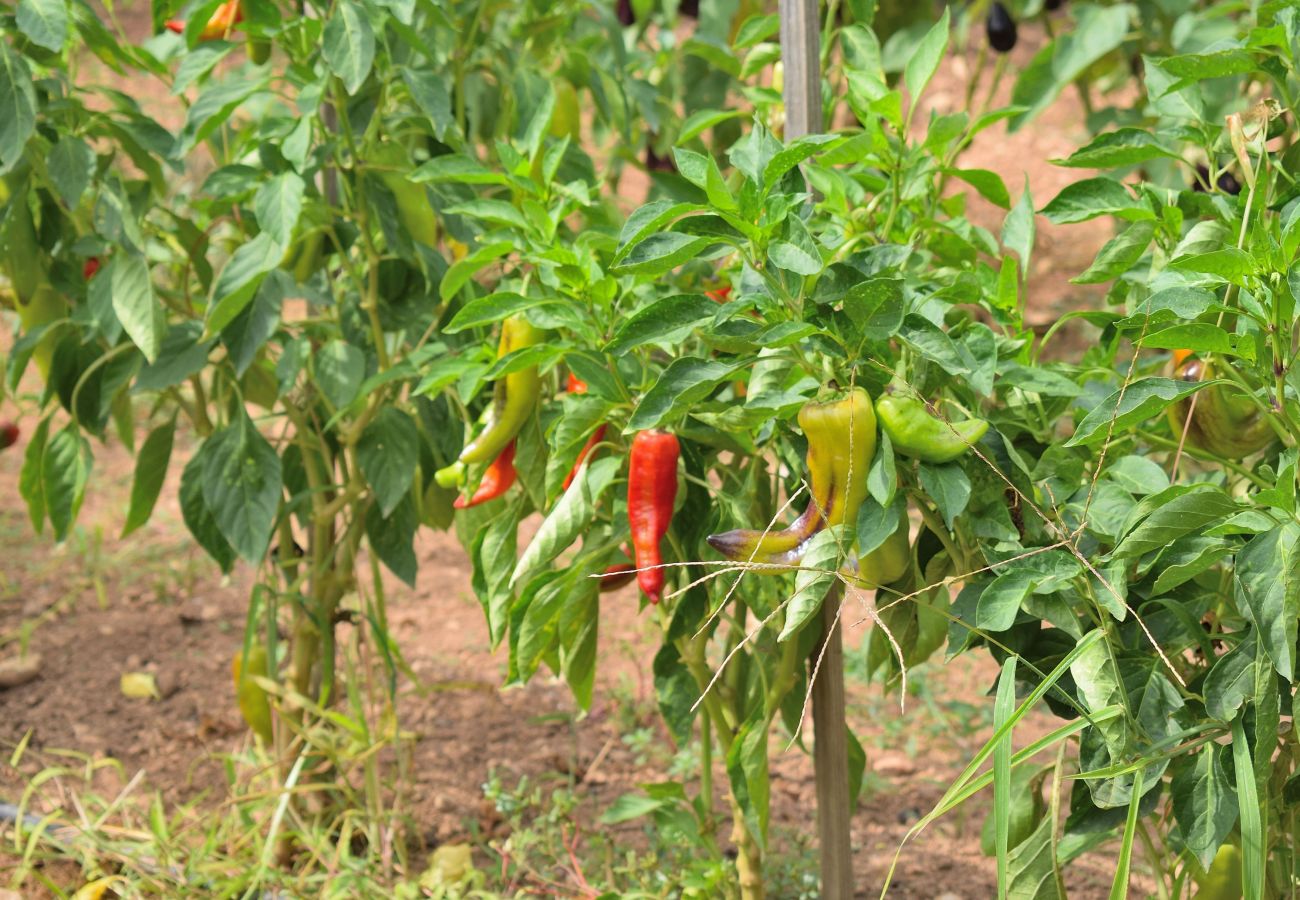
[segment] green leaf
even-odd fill
[[[669,223],[689,213],[703,210],[708,208],[697,204],[676,202],[668,200],[656,200],[641,206],[629,215],[621,231],[617,251],[612,262],[616,266],[639,244],[653,234],[658,232]]]
[[[621,262],[610,268],[615,275],[639,275],[653,277],[661,275],[697,257],[707,247],[718,242],[714,237],[698,237],[676,232],[664,232],[651,235],[638,243],[624,256]]]
[[[154,296],[148,263],[143,256],[121,252],[109,263],[108,271],[98,276],[111,278],[113,309],[124,330],[150,363],[158,357],[166,327],[165,315],[161,305]]]
[[[79,512],[92,463],[90,444],[84,439],[75,423],[70,423],[52,438],[44,450],[42,466],[42,490],[48,515],[57,541],[62,542],[66,537]]]
[[[68,13],[66,0],[20,0],[17,9],[17,23],[20,30],[34,43],[56,53],[60,51],[67,39],[68,31]]]
[[[418,428],[409,415],[394,407],[383,407],[366,428],[356,446],[357,464],[373,491],[383,518],[388,518],[401,500],[410,490],[419,460],[420,442]]]
[[[975,624],[977,628],[996,633],[1008,630],[1012,625],[1023,604],[1035,587],[1035,580],[1032,573],[1020,568],[998,576],[983,588],[976,607]]]
[[[434,136],[440,141],[444,140],[447,132],[455,127],[455,123],[448,86],[446,79],[437,77],[433,72],[423,71],[403,66],[401,76],[417,105],[433,126]],[[466,157],[448,156],[439,159],[455,159],[466,160]]]
[[[1259,638],[1278,672],[1289,681],[1293,679],[1298,616],[1300,616],[1300,526],[1290,519],[1277,528],[1254,537],[1236,556],[1234,571],[1234,587],[1238,608],[1252,620]]]
[[[1258,651],[1257,642],[1253,634],[1226,653],[1218,657],[1205,680],[1204,692],[1207,714],[1223,722],[1231,722],[1246,702],[1252,699],[1254,690]],[[1272,663],[1267,663],[1270,672]]]
[[[202,490],[204,502],[222,536],[239,555],[250,562],[259,563],[265,556],[278,512],[282,486],[281,461],[274,449],[258,431],[246,414],[215,433],[203,444]]]
[[[1229,356],[1245,356],[1253,359],[1255,350],[1253,336],[1241,336],[1229,333],[1220,327],[1207,322],[1179,324],[1153,331],[1143,336],[1137,343],[1142,347],[1177,350],[1182,349],[1200,353],[1212,353]]]
[[[964,512],[971,495],[972,487],[969,478],[959,462],[953,462],[941,465],[919,463],[919,480],[922,487],[935,503],[949,528],[953,526],[954,520]]]
[[[733,797],[743,813],[744,825],[761,848],[766,844],[770,794],[770,780],[768,772],[768,729],[767,720],[761,707],[737,731],[727,754],[726,764]]]
[[[464,304],[441,331],[445,334],[454,334],[473,328],[494,324],[522,311],[555,302],[552,298],[528,297],[512,292],[497,292],[486,296],[472,300]]]
[[[195,101],[188,109],[186,119],[178,138],[176,152],[178,157],[185,156],[226,122],[236,109],[243,105],[253,96],[266,88],[269,82],[264,79],[251,80],[223,79],[206,84]]]
[[[0,175],[7,174],[21,159],[27,142],[35,130],[36,101],[33,76],[24,59],[10,47],[8,42],[0,42]]]
[[[683,746],[690,740],[691,726],[695,716],[694,705],[699,696],[699,687],[687,666],[682,660],[675,643],[665,642],[656,654],[653,665],[654,682],[657,702],[665,724],[677,742]]]
[[[1106,282],[1126,272],[1143,256],[1155,233],[1155,222],[1148,220],[1140,220],[1130,224],[1121,233],[1105,243],[1087,270],[1071,279],[1072,284],[1090,284]]]
[[[1181,256],[1169,262],[1170,268],[1219,276],[1230,282],[1243,286],[1247,278],[1255,275],[1258,270],[1255,260],[1251,255],[1234,247],[1226,247],[1211,252]]]
[[[357,397],[365,371],[365,360],[361,349],[337,339],[324,344],[311,358],[316,381],[321,391],[336,411],[348,406]]]
[[[125,537],[146,523],[150,518],[162,488],[169,467],[175,431],[176,421],[173,417],[166,423],[153,430],[146,439],[137,457],[127,516],[121,536]]]
[[[593,461],[587,460],[577,476],[545,519],[510,575],[509,583],[512,587],[532,571],[551,562],[572,544],[591,525],[598,504],[623,465],[623,459],[615,456],[605,456]]]
[[[238,247],[218,276],[213,292],[213,302],[209,308],[205,324],[206,332],[210,335],[220,334],[252,301],[267,273],[277,268],[284,254],[284,247],[280,245],[267,233],[262,233]]]
[[[707,397],[736,371],[748,366],[750,361],[746,359],[735,360],[728,364],[694,357],[680,357],[672,362],[660,375],[653,387],[644,395],[631,417],[627,427],[627,431],[638,431],[657,427],[663,423],[681,417],[692,406]]]
[[[1068,447],[1092,443],[1105,439],[1110,433],[1120,433],[1125,429],[1161,413],[1171,404],[1214,382],[1189,383],[1162,377],[1148,377],[1129,384],[1127,388],[1118,390],[1091,410],[1078,425],[1073,436],[1064,445]]]
[[[893,278],[874,278],[857,283],[844,294],[841,302],[845,313],[866,340],[879,342],[889,340],[902,328],[906,307],[903,280]]]
[[[948,46],[950,20],[949,9],[945,6],[940,19],[929,30],[919,43],[908,60],[904,72],[904,82],[914,107],[937,70]]]
[[[322,56],[332,72],[339,77],[349,95],[355,94],[367,78],[373,64],[375,53],[375,37],[363,5],[351,2],[336,4],[322,34]]]
[[[433,158],[415,168],[407,177],[412,183],[448,183],[469,185],[478,184],[509,184],[509,179],[503,174],[488,168],[472,157],[456,154],[448,154]]]
[[[29,515],[34,531],[38,534],[42,534],[46,517],[46,501],[44,487],[43,467],[50,423],[49,416],[41,419],[29,440],[24,453],[24,459],[19,475],[19,492],[27,504]]]
[[[270,179],[260,187],[254,199],[254,212],[263,234],[267,234],[278,246],[282,252],[289,247],[302,210],[305,184],[302,178],[292,171],[287,171]]]
[[[1011,204],[1009,192],[1001,177],[993,171],[982,169],[960,169],[954,168],[946,170],[948,173],[973,187],[983,197],[990,202],[1003,209],[1010,209]]]
[[[1112,178],[1101,176],[1074,183],[1066,187],[1039,212],[1053,224],[1068,224],[1086,221],[1105,215],[1112,215],[1130,219],[1154,218],[1154,214],[1139,203],[1122,183]]]
[[[195,540],[217,563],[222,571],[229,573],[236,559],[236,554],[222,534],[204,498],[203,483],[204,453],[202,448],[193,456],[183,471],[180,485],[179,498],[183,520]]]
[[[769,191],[792,169],[819,152],[827,151],[843,143],[845,139],[835,135],[818,134],[803,136],[792,142],[770,159],[765,167],[763,175],[763,186],[765,192]]]
[[[839,582],[838,573],[853,542],[853,528],[841,525],[819,531],[808,543],[795,578],[795,591],[786,609],[784,626],[777,640],[783,642],[794,637],[819,609],[833,586]]]
[[[1208,485],[1201,485],[1196,488],[1174,497],[1158,506],[1127,534],[1113,553],[1114,558],[1133,558],[1155,550],[1167,547],[1179,538],[1196,532],[1240,510],[1238,504],[1219,488]]]
[[[1045,816],[1027,838],[1010,850],[1007,864],[1008,874],[1007,896],[1016,900],[1066,900],[1067,895],[1057,866],[1058,848],[1054,839],[1056,824],[1050,816]]]
[[[1012,91],[1011,103],[1024,109],[1009,121],[1009,130],[1017,130],[1044,110],[1065,87],[1071,84],[1092,64],[1121,45],[1129,32],[1129,21],[1136,11],[1129,3],[1105,7],[1082,3],[1076,8],[1074,26],[1042,49],[1022,71]]]
[[[91,180],[96,160],[93,150],[83,141],[73,135],[62,135],[52,149],[47,160],[48,173],[60,197],[69,208],[76,208]]]
[[[678,294],[661,298],[639,309],[631,316],[623,320],[614,335],[604,349],[606,353],[618,355],[645,344],[671,340],[680,336],[684,331],[714,318],[719,307],[717,303],[700,294]]]
[[[512,252],[516,248],[512,242],[498,242],[482,248],[449,268],[444,275],[440,284],[440,296],[444,302],[450,300],[475,275],[496,260]]]
[[[383,564],[409,586],[414,587],[418,569],[418,560],[414,551],[413,542],[419,523],[417,513],[412,495],[409,491],[386,518],[376,504],[368,504],[365,516],[365,530],[370,546]]]
[[[1155,135],[1144,129],[1129,127],[1098,135],[1092,141],[1063,160],[1053,160],[1055,164],[1066,167],[1104,169],[1127,167],[1160,158],[1180,158],[1179,154],[1165,147]]]
[[[1027,279],[1030,257],[1035,239],[1034,207],[1027,176],[1024,191],[1020,200],[1004,219],[1001,236],[1001,243],[1016,254],[1019,260],[1021,277]]]

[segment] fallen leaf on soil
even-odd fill
[[[112,876],[98,879],[85,885],[79,889],[73,897],[73,900],[102,900],[106,892],[116,884],[125,880],[117,876]]]
[[[161,697],[154,675],[146,672],[122,673],[120,680],[120,690],[123,695],[132,699],[160,699]]]
[[[0,660],[0,690],[19,686],[35,679],[39,674],[42,660],[40,654],[32,653],[23,657]]]

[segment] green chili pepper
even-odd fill
[[[905,456],[932,463],[945,463],[958,458],[972,445],[980,440],[988,429],[988,422],[979,418],[952,423],[932,415],[926,403],[904,384],[895,382],[887,386],[885,391],[876,402],[876,414],[895,451]]]
[[[797,563],[802,558],[806,541],[823,528],[856,521],[858,510],[867,495],[866,480],[876,448],[876,420],[870,396],[860,387],[839,398],[808,403],[799,412],[798,421],[808,441],[807,462],[811,495],[808,507],[789,528],[768,531],[741,529],[709,536],[707,542],[724,556],[730,559],[775,567]]]

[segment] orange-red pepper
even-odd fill
[[[664,581],[660,543],[670,526],[677,489],[677,465],[680,449],[678,439],[670,433],[657,430],[638,432],[633,440],[630,453],[627,506],[639,586],[653,603],[658,603],[662,596]]]
[[[241,4],[240,0],[228,0],[216,8],[200,34],[200,41],[208,41],[220,39],[226,37],[236,24],[242,21],[243,17]],[[166,22],[166,28],[178,34],[184,32],[187,24],[184,20],[174,19]]]
[[[513,462],[515,455],[515,443],[513,439],[490,464],[472,497],[458,497],[453,504],[454,509],[462,509],[474,506],[497,498],[504,494],[516,481],[517,473]]]
[[[83,279],[88,280],[94,276],[102,266],[99,257],[92,256],[87,259],[83,266]]]
[[[604,438],[607,428],[607,424],[601,424],[588,439],[579,453],[570,471],[563,482],[562,489],[567,491],[575,478],[580,467],[591,452]],[[567,380],[567,392],[578,394],[585,394],[588,389],[588,385],[571,372]]]

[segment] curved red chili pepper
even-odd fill
[[[678,440],[672,433],[656,430],[638,432],[633,440],[630,455],[627,505],[639,585],[654,604],[661,599],[664,583],[664,574],[661,568],[660,542],[670,526],[677,488],[677,462],[680,450]]]
[[[453,503],[454,509],[462,509],[474,506],[497,498],[504,494],[516,481],[517,473],[513,463],[515,455],[515,442],[512,440],[488,467],[477,489],[471,498],[459,497]]]
[[[607,424],[601,424],[586,442],[576,458],[574,463],[563,482],[562,489],[567,491],[575,478],[579,469],[594,447],[602,441],[607,429]],[[587,394],[588,384],[570,372],[567,379],[567,392],[577,394]]]
[[[101,263],[98,257],[92,256],[87,259],[83,266],[83,276],[84,280],[89,280],[98,272],[101,267]]]
[[[706,291],[706,296],[718,303],[726,303],[732,291],[732,285],[725,284],[716,289]]]

